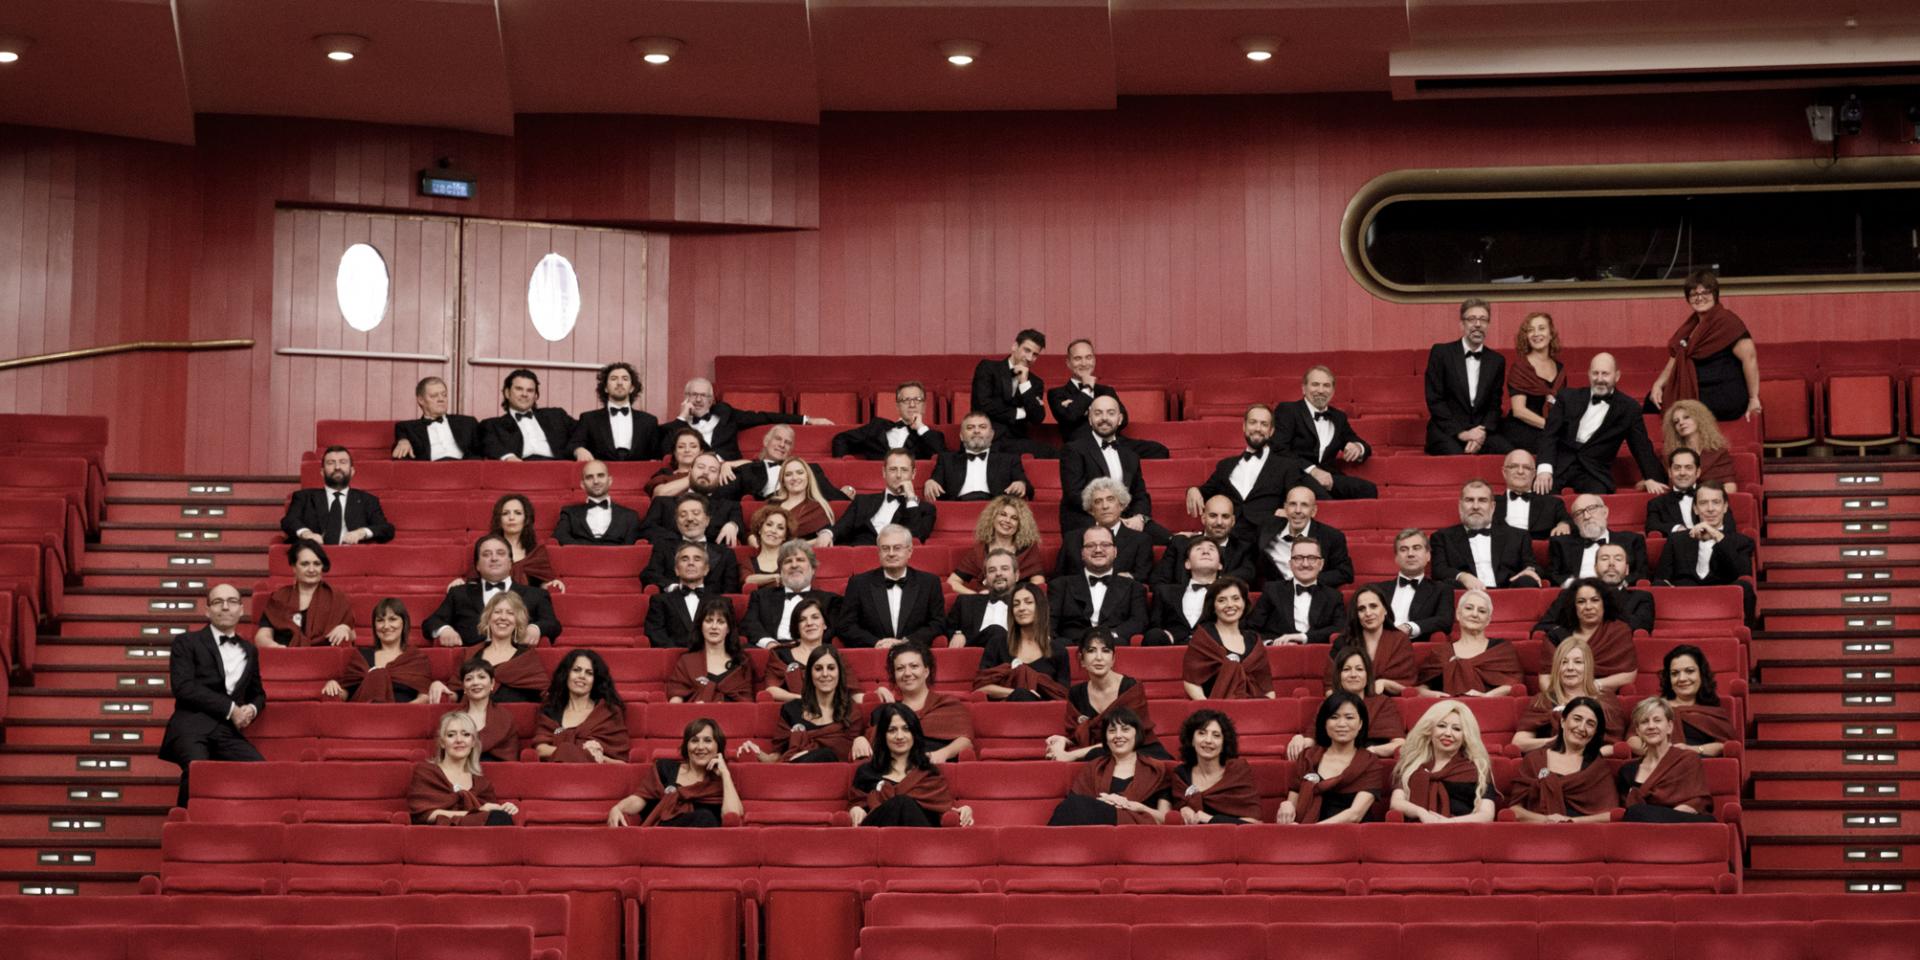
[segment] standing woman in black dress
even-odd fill
[[[1760,414],[1759,375],[1755,343],[1740,317],[1720,303],[1717,273],[1704,269],[1689,274],[1683,291],[1693,314],[1680,325],[1668,344],[1670,359],[1648,393],[1646,409],[1658,413],[1664,406],[1680,400],[1700,400],[1721,422]]]

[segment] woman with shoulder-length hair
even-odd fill
[[[1173,764],[1138,754],[1140,719],[1130,710],[1123,708],[1110,712],[1104,732],[1105,755],[1083,763],[1062,803],[1054,811],[1048,825],[1102,825],[1164,823],[1172,808]]]
[[[1175,770],[1174,799],[1183,822],[1189,824],[1228,824],[1254,822],[1260,818],[1261,800],[1252,766],[1239,756],[1237,732],[1230,716],[1210,708],[1202,708],[1189,715],[1180,728],[1181,762]]]
[[[539,542],[534,507],[527,495],[509,492],[498,499],[492,509],[490,534],[508,542],[512,562],[513,581],[541,587],[553,594],[565,593],[565,583],[558,580],[545,544]]]
[[[1048,563],[1041,545],[1042,537],[1031,509],[1024,498],[1003,494],[990,499],[981,512],[974,531],[974,546],[955,559],[953,571],[948,578],[948,585],[957,594],[983,593],[982,579],[986,557],[996,548],[1010,550],[1014,555],[1018,578],[1037,584],[1044,584]]]
[[[973,688],[991,699],[1022,702],[1066,699],[1071,676],[1066,653],[1066,644],[1051,633],[1049,606],[1043,588],[1028,582],[1020,582],[1012,589],[1008,601],[1009,631],[992,631],[983,648]]]
[[[1592,699],[1601,709],[1601,740],[1620,738],[1625,733],[1626,711],[1617,698],[1601,689],[1595,682],[1592,650],[1583,640],[1567,639],[1555,648],[1550,668],[1540,692],[1533,697],[1519,719],[1513,741],[1518,750],[1527,751],[1542,747],[1558,737],[1565,713],[1575,699]]]
[[[701,601],[696,612],[696,623],[701,645],[677,659],[665,684],[670,702],[748,702],[754,699],[754,669],[744,652],[736,625],[731,601],[722,595]]]
[[[1221,576],[1208,587],[1202,615],[1189,640],[1183,663],[1183,687],[1191,699],[1275,699],[1271,668],[1260,633],[1242,625],[1251,605],[1248,585],[1237,577]]]
[[[872,748],[864,737],[865,719],[851,690],[851,681],[838,648],[821,644],[806,657],[800,696],[780,706],[780,728],[773,737],[773,751],[767,752],[751,741],[744,743],[738,753],[756,755],[761,762],[826,763],[866,759]]]
[[[403,603],[395,598],[384,598],[374,605],[372,620],[376,641],[375,646],[355,648],[348,658],[340,677],[327,683],[322,690],[323,699],[346,699],[359,703],[425,702],[429,700],[433,682],[431,662],[425,654],[409,645],[410,617]]]
[[[1412,822],[1434,823],[1457,822],[1487,822],[1494,819],[1499,796],[1492,782],[1492,764],[1473,713],[1462,702],[1449,700],[1432,706],[1411,729],[1394,772],[1390,808]]]
[[[1711,411],[1698,400],[1682,400],[1670,404],[1662,415],[1663,455],[1682,448],[1694,450],[1698,463],[1698,482],[1719,482],[1730,495],[1737,491],[1736,472],[1728,442]]]
[[[1516,330],[1514,361],[1506,366],[1505,391],[1510,398],[1509,412],[1500,423],[1501,433],[1518,449],[1535,450],[1539,448],[1547,413],[1558,392],[1566,386],[1566,371],[1559,358],[1561,344],[1553,319],[1548,313],[1536,311],[1528,314]]]
[[[903,703],[889,702],[874,710],[873,725],[880,743],[866,762],[855,768],[846,796],[851,825],[938,827],[947,811],[952,811],[963,828],[974,825],[971,807],[953,805],[951,794],[937,766],[928,758],[926,741],[917,713]]]
[[[831,528],[835,520],[835,512],[821,488],[810,464],[801,458],[792,457],[780,464],[779,485],[769,503],[783,508],[789,516],[788,537],[798,540],[810,540],[817,546],[830,546],[832,542]]]
[[[1362,697],[1339,689],[1322,700],[1314,725],[1314,745],[1294,761],[1293,786],[1277,812],[1278,824],[1357,823],[1380,817],[1375,805],[1388,787],[1387,764],[1362,746],[1369,722],[1367,705]]]
[[[1602,722],[1604,708],[1592,697],[1573,697],[1566,705],[1555,737],[1545,746],[1524,753],[1512,786],[1513,796],[1510,806],[1520,822],[1607,822],[1619,800],[1610,767],[1601,757],[1607,737]]]
[[[455,711],[443,715],[438,724],[436,757],[415,763],[408,791],[408,804],[413,822],[417,824],[461,826],[511,826],[519,808],[513,803],[499,801],[492,785],[482,774],[476,732],[470,719],[463,712]]]
[[[1675,711],[1664,699],[1649,697],[1637,704],[1632,715],[1632,727],[1644,750],[1639,760],[1621,766],[1616,786],[1623,799],[1627,821],[1666,823],[1712,822],[1711,796],[1699,753],[1677,748],[1674,742]]]
[[[711,828],[723,826],[725,816],[743,817],[744,810],[725,760],[726,739],[717,722],[706,717],[690,721],[683,731],[678,760],[665,759],[642,765],[635,791],[611,807],[606,821],[610,827],[625,825]]]

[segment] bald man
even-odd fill
[[[1534,492],[1549,493],[1570,488],[1581,493],[1614,494],[1613,462],[1624,442],[1630,450],[1642,477],[1636,488],[1658,495],[1667,491],[1667,474],[1649,439],[1639,406],[1617,390],[1619,371],[1613,355],[1603,352],[1594,357],[1588,369],[1589,387],[1563,389],[1550,407],[1542,439],[1544,462],[1539,465]]]
[[[1572,532],[1572,519],[1563,500],[1558,495],[1534,493],[1534,484],[1538,476],[1537,462],[1533,454],[1525,449],[1517,448],[1507,454],[1502,469],[1504,488],[1496,498],[1494,518],[1496,523],[1528,532],[1533,540],[1540,541]]]
[[[831,425],[831,420],[777,412],[741,411],[724,402],[717,401],[714,385],[705,378],[693,378],[687,382],[677,418],[659,428],[661,437],[671,437],[675,431],[687,426],[700,433],[708,447],[729,461],[742,459],[737,436],[741,430],[771,424],[808,424]]]

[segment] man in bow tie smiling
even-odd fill
[[[742,458],[738,437],[740,432],[754,427],[778,423],[793,424],[832,425],[830,420],[777,412],[742,411],[717,400],[714,384],[705,378],[694,378],[687,382],[683,391],[683,399],[677,418],[661,427],[661,437],[671,437],[676,430],[686,426],[699,433],[708,447],[729,462]]]
[[[777,554],[779,581],[760,588],[750,595],[746,613],[741,622],[742,632],[748,641],[765,649],[795,642],[791,629],[792,611],[802,600],[813,599],[821,604],[823,615],[831,625],[841,598],[835,594],[815,588],[816,558],[811,544],[795,540],[783,544]]]
[[[1576,533],[1553,538],[1549,547],[1549,580],[1564,588],[1577,579],[1598,576],[1595,565],[1598,548],[1609,543],[1618,544],[1626,550],[1629,558],[1629,571],[1625,581],[1630,584],[1644,581],[1648,575],[1648,554],[1643,535],[1630,531],[1609,530],[1610,511],[1605,501],[1595,494],[1582,494],[1573,502],[1573,514],[1579,527]]]
[[[904,526],[889,524],[880,532],[876,545],[880,567],[850,577],[833,629],[846,646],[885,649],[910,641],[930,646],[944,628],[939,578],[931,573],[910,567],[914,538]]]
[[[1252,540],[1263,522],[1281,509],[1288,491],[1306,481],[1307,462],[1270,444],[1274,431],[1273,410],[1264,404],[1253,404],[1243,416],[1244,449],[1241,453],[1221,458],[1207,482],[1187,490],[1186,505],[1189,516],[1199,517],[1203,514],[1207,498],[1223,494],[1233,501],[1239,518],[1235,535]]]
[[[656,417],[636,406],[642,387],[637,370],[630,363],[619,361],[601,367],[596,376],[596,395],[601,404],[600,408],[583,412],[576,423],[569,440],[570,456],[579,461],[598,459],[623,461],[652,460],[661,456],[659,444],[662,437]]]
[[[1095,526],[1083,531],[1080,546],[1081,571],[1066,573],[1052,581],[1048,592],[1052,626],[1056,638],[1074,644],[1093,630],[1112,630],[1126,643],[1147,628],[1146,590],[1143,584],[1131,576],[1122,575],[1114,568],[1117,554],[1112,533],[1106,527]]]
[[[177,805],[187,807],[190,765],[200,760],[260,762],[263,758],[242,733],[265,710],[266,698],[260,677],[257,650],[237,632],[245,607],[235,586],[222,582],[211,588],[206,597],[209,626],[174,636],[170,652],[171,689],[176,702],[161,743],[159,757],[182,767]]]
[[[1393,627],[1415,639],[1432,639],[1451,632],[1454,626],[1455,595],[1452,583],[1435,580],[1427,575],[1430,558],[1429,538],[1417,528],[1404,528],[1395,537],[1395,558],[1398,574],[1395,579],[1373,584],[1374,588],[1388,597]]]
[[[1491,319],[1490,305],[1482,299],[1468,299],[1459,310],[1461,338],[1436,344],[1431,348],[1425,372],[1425,399],[1429,414],[1425,451],[1434,455],[1506,453],[1513,446],[1498,430],[1501,407],[1501,394],[1505,380],[1505,357],[1485,345]]]
[[[1250,619],[1251,625],[1267,638],[1267,645],[1310,643],[1327,643],[1346,628],[1345,607],[1339,590],[1318,581],[1324,562],[1319,541],[1302,535],[1293,542],[1289,561],[1292,575],[1290,584],[1278,581],[1268,584]]]
[[[391,455],[394,460],[422,460],[465,459],[480,455],[479,421],[472,417],[450,412],[450,391],[444,379],[430,375],[417,383],[415,393],[420,415],[419,419],[397,422],[395,426],[395,444]]]
[[[1562,500],[1557,495],[1537,493],[1533,488],[1537,474],[1535,458],[1532,453],[1522,448],[1516,448],[1507,454],[1501,474],[1506,488],[1496,499],[1494,516],[1496,525],[1503,525],[1527,532],[1533,540],[1542,540],[1567,534],[1572,531],[1572,518]]]
[[[545,460],[571,458],[569,443],[574,425],[571,417],[561,408],[539,407],[540,383],[538,376],[529,369],[516,369],[509,373],[502,387],[502,416],[491,418],[481,423],[482,455],[488,459],[511,460]]]
[[[1519,586],[1540,587],[1542,580],[1532,561],[1530,538],[1520,531],[1493,523],[1493,499],[1491,487],[1485,481],[1474,479],[1463,486],[1459,502],[1460,524],[1436,531],[1432,538],[1433,569],[1435,578],[1451,582],[1466,590]]]
[[[927,417],[928,399],[924,386],[918,380],[899,384],[894,394],[897,419],[874,418],[866,424],[835,435],[831,443],[832,455],[837,458],[850,457],[880,461],[891,449],[907,449],[917,459],[930,459],[946,451],[946,438],[942,432],[931,427]]]
[[[1326,365],[1314,365],[1302,377],[1302,401],[1281,405],[1276,411],[1275,446],[1308,463],[1308,477],[1321,497],[1332,499],[1371,499],[1379,496],[1375,485],[1365,479],[1347,476],[1342,472],[1345,466],[1363,463],[1371,454],[1371,447],[1353,430],[1346,413],[1332,406],[1335,384],[1334,373]]]

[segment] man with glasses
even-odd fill
[[[709,448],[728,461],[739,460],[742,456],[738,441],[739,431],[770,424],[799,424],[832,425],[830,420],[776,412],[743,411],[716,400],[715,387],[707,378],[693,378],[687,382],[677,418],[661,427],[660,436],[670,438],[679,428],[688,427],[699,433]]]
[[[177,804],[184,808],[188,802],[190,765],[201,760],[260,762],[264,758],[242,733],[267,706],[259,671],[257,650],[237,629],[244,610],[239,591],[229,583],[215,584],[205,596],[209,626],[174,636],[170,653],[170,678],[175,704],[160,746],[159,758],[181,766]]]
[[[1554,537],[1550,543],[1548,568],[1551,583],[1565,587],[1577,579],[1597,576],[1596,559],[1598,548],[1609,543],[1621,545],[1627,552],[1629,559],[1628,583],[1639,583],[1648,577],[1648,555],[1643,535],[1630,531],[1611,531],[1608,526],[1610,511],[1605,501],[1599,495],[1583,494],[1575,499],[1572,513],[1578,527],[1578,533]]]
[[[1505,357],[1485,345],[1491,317],[1490,304],[1478,298],[1464,301],[1459,310],[1461,338],[1432,345],[1425,372],[1425,399],[1429,414],[1424,452],[1434,455],[1506,453],[1512,445],[1498,430],[1505,377]]]
[[[832,439],[832,455],[837,458],[848,457],[870,460],[883,460],[890,450],[907,449],[917,461],[931,459],[946,451],[946,438],[942,432],[931,427],[926,418],[927,396],[924,386],[916,380],[899,384],[894,393],[898,419],[875,418],[862,426],[836,434]]]
[[[1318,540],[1304,536],[1292,540],[1289,560],[1291,584],[1276,582],[1267,584],[1249,622],[1264,636],[1267,645],[1311,643],[1330,643],[1332,637],[1347,630],[1345,607],[1340,590],[1320,582],[1320,572],[1326,564]]]
[[[1534,541],[1545,540],[1572,532],[1572,518],[1560,496],[1534,492],[1533,486],[1537,476],[1537,463],[1533,453],[1518,447],[1507,454],[1502,471],[1505,489],[1496,499],[1494,523],[1527,532]]]

